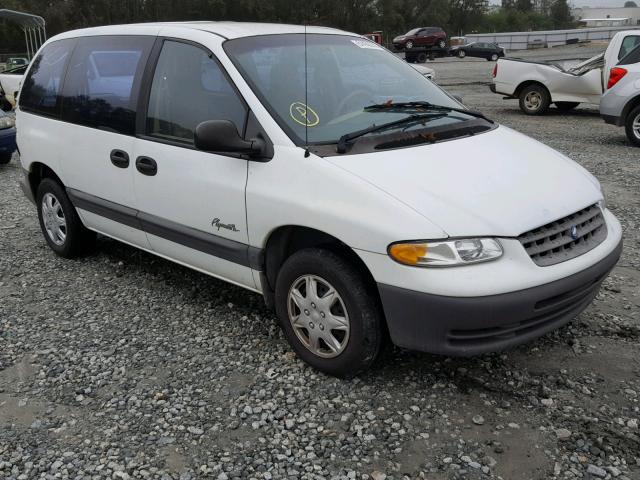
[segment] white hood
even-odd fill
[[[365,154],[330,157],[329,161],[378,187],[418,212],[452,236],[515,236],[568,215],[599,201],[602,197],[597,180],[578,164],[547,146],[501,125],[495,130],[474,136],[430,145]]]

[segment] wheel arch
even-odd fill
[[[515,91],[514,92],[514,97],[519,97],[522,91],[523,90],[527,87],[533,85],[538,85],[542,87],[546,90],[552,103],[553,101],[551,94],[551,93],[547,87],[541,82],[537,80],[527,80],[522,82],[517,86]]]
[[[371,272],[359,255],[350,247],[335,236],[313,228],[299,225],[283,225],[273,230],[268,236],[264,244],[261,278],[263,284],[262,288],[267,305],[271,308],[273,304],[274,291],[279,271],[286,260],[296,252],[306,248],[324,248],[335,252],[346,258],[359,270],[367,284],[374,289],[379,301],[379,296],[376,283]]]
[[[50,166],[40,162],[34,162],[30,164],[28,171],[28,183],[34,198],[35,198],[40,182],[46,178],[50,178],[56,181],[64,187],[64,184],[59,176]]]
[[[627,102],[624,107],[621,113],[621,118],[625,123],[627,119],[627,117],[633,109],[640,105],[640,94],[634,97]]]

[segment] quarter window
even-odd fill
[[[618,60],[622,59],[625,56],[630,52],[637,46],[640,45],[640,36],[628,36],[623,40],[618,56]]]
[[[135,121],[137,97],[140,81],[149,52],[155,39],[151,37],[124,36],[120,37],[103,36],[80,39],[71,59],[63,91],[63,119],[70,122],[114,132],[131,135],[135,134]]]
[[[21,91],[19,105],[21,110],[44,114],[48,116],[58,116],[60,101],[60,91],[67,65],[73,49],[74,40],[60,40],[46,45],[41,52],[34,60]]]
[[[245,106],[218,63],[207,51],[194,45],[173,41],[165,41],[158,60],[150,92],[147,117],[147,135],[166,140],[193,143],[195,127],[202,122],[209,120],[230,120],[235,124],[239,134],[243,133],[247,111]]]

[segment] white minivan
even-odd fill
[[[48,40],[28,69],[20,95],[17,115],[18,143],[24,173],[23,190],[36,204],[45,241],[63,258],[80,254],[91,244],[97,232],[264,295],[267,304],[275,309],[285,336],[301,358],[321,371],[340,376],[352,376],[372,365],[386,337],[400,347],[446,355],[473,355],[505,348],[531,340],[570,321],[589,304],[621,254],[621,225],[606,207],[599,182],[578,164],[548,147],[468,109],[393,54],[363,37],[334,29],[288,25],[198,22],[111,26],[67,32]]]

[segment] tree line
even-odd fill
[[[330,26],[360,33],[383,30],[386,41],[417,26],[442,26],[451,36],[476,32],[517,31],[540,29],[567,28],[574,26],[567,0],[504,0],[501,8],[492,7],[487,0],[6,0],[1,7],[40,15],[46,19],[48,36],[72,29],[100,25],[140,22],[194,20],[226,20],[274,22]],[[24,50],[24,39],[20,29],[6,22],[0,30],[0,50],[7,52]]]

